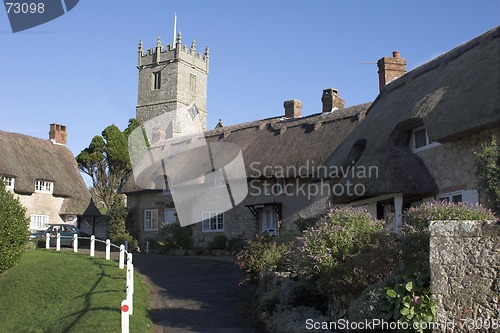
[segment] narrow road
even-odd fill
[[[143,275],[152,292],[152,301],[150,309],[151,316],[154,323],[154,333],[262,333],[263,331],[252,324],[251,313],[251,301],[253,294],[253,289],[249,286],[239,286],[239,282],[243,277],[231,258],[213,257],[166,256],[161,255],[134,254],[134,265],[137,272]]]

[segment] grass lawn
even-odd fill
[[[16,266],[0,275],[0,332],[4,333],[21,332],[25,333],[38,332],[56,333],[77,332],[91,332],[96,333],[121,332],[121,322],[120,305],[125,296],[125,270],[120,270],[116,262],[69,252],[59,252],[38,249],[25,252]],[[135,274],[134,313],[130,317],[130,331],[143,333],[152,332],[153,326],[147,311],[148,290],[140,277]]]

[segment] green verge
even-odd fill
[[[38,249],[24,253],[16,266],[0,275],[0,332],[48,333],[85,332],[121,332],[121,320],[120,305],[125,296],[125,270],[120,270],[116,262],[69,252],[59,252]],[[130,318],[130,332],[152,332],[153,326],[147,311],[148,289],[141,277],[135,274],[134,311]]]

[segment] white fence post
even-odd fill
[[[120,245],[119,260],[119,267],[120,269],[124,269],[124,263],[125,249],[124,245]]]
[[[134,272],[134,266],[132,262],[132,255],[131,253],[127,253],[127,262],[126,283],[126,298],[128,302],[129,308],[129,314],[132,315],[133,313],[133,304],[134,282],[133,276]]]
[[[128,253],[128,245],[129,245],[127,240],[126,239],[124,243],[125,249]]]
[[[60,251],[60,238],[61,236],[59,232],[57,232],[56,239],[56,251]]]
[[[90,250],[90,256],[93,257],[95,256],[95,236],[93,235],[91,235]]]
[[[75,232],[75,234],[73,234],[73,248],[75,253],[79,252],[78,251],[78,236]]]
[[[121,332],[124,333],[129,333],[129,306],[127,300],[123,300],[121,303]]]
[[[110,244],[111,244],[109,239],[106,239],[106,251],[105,258],[106,260],[110,260]]]
[[[46,233],[46,249],[49,249],[50,247],[50,233]]]

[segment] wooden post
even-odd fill
[[[61,236],[59,232],[57,232],[56,239],[56,251],[60,251],[60,238]]]
[[[95,256],[95,236],[93,235],[91,235],[90,250],[90,256],[93,257]]]
[[[125,252],[125,248],[124,245],[120,245],[119,260],[119,267],[120,269],[124,269]]]
[[[110,244],[111,244],[109,239],[106,239],[106,251],[105,258],[106,260],[110,260]]]
[[[127,300],[123,300],[121,303],[121,332],[124,333],[129,333],[129,306]]]
[[[78,251],[78,236],[75,232],[75,234],[73,234],[73,249],[76,254]]]
[[[49,249],[50,247],[50,233],[46,233],[46,249]]]

